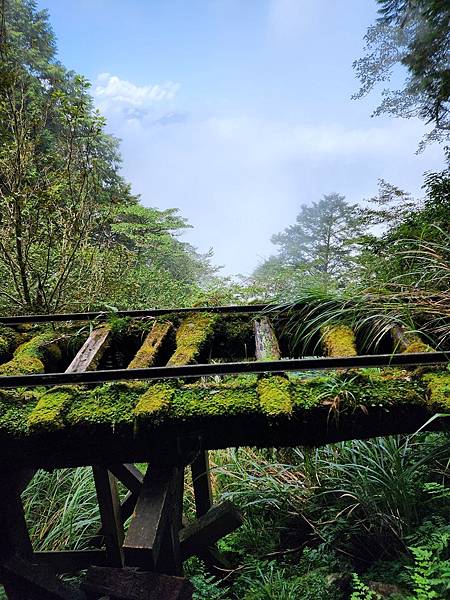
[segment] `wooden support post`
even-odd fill
[[[262,317],[258,319],[255,319],[254,324],[255,346],[255,355],[257,360],[269,361],[272,360],[280,360],[281,354],[277,338],[271,322],[268,317]]]
[[[201,451],[192,463],[191,465],[192,479],[197,517],[203,516],[211,507],[213,502],[210,475],[209,456],[208,451]]]
[[[116,599],[125,600],[192,600],[193,587],[190,582],[182,578],[147,572],[140,572],[133,569],[117,569],[93,567],[88,570],[86,579],[82,586],[89,596],[96,599],[101,595],[112,596]]]
[[[116,464],[108,466],[109,471],[129,490],[135,494],[139,494],[142,487],[144,477],[140,470],[133,464]]]
[[[124,543],[125,560],[128,565],[168,574],[177,575],[182,573],[179,545],[179,531],[181,527],[182,496],[183,490],[183,469],[179,467],[164,467],[150,466],[145,474],[143,485]]]
[[[213,507],[204,515],[195,521],[190,525],[181,530],[180,535],[180,540],[182,559],[184,560],[193,555],[202,555],[205,549],[209,547],[223,537],[233,531],[241,525],[243,521],[241,513],[233,503],[226,501]]]
[[[123,525],[120,512],[120,502],[115,478],[105,467],[93,466],[93,472],[99,505],[102,524],[102,532],[105,542],[107,557],[110,566],[123,566],[123,558],[122,545],[124,537]]]

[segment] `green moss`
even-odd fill
[[[174,386],[166,383],[158,383],[150,386],[148,389],[140,398],[133,414],[139,419],[148,418],[152,418],[157,414],[159,415],[164,414],[168,411],[171,400],[175,392]]]
[[[141,395],[147,390],[148,384],[137,382],[129,383],[108,383],[78,395],[71,403],[65,416],[66,423],[71,426],[80,425],[107,424],[113,426],[122,423],[131,423],[134,419],[134,409],[139,400]]]
[[[334,357],[356,356],[357,354],[355,335],[352,329],[345,325],[328,325],[322,329],[322,345],[327,356]]]
[[[135,356],[128,366],[129,369],[144,368],[153,366],[159,351],[164,340],[172,328],[172,324],[167,321],[163,322],[156,322],[153,326],[151,332],[146,337],[143,344],[139,349]]]
[[[62,387],[55,387],[43,394],[40,398],[37,404],[28,417],[28,425],[31,431],[52,431],[64,428],[64,421],[63,417],[66,409],[72,401],[77,392],[76,388]]]
[[[204,418],[237,415],[242,415],[259,413],[259,400],[255,383],[237,385],[235,386],[220,385],[204,386],[196,384],[187,385],[177,390],[173,397],[169,412],[169,416],[176,419],[186,420],[193,417],[200,417]]]
[[[434,351],[432,347],[418,339],[409,344],[403,351],[403,353],[413,353],[428,352],[432,352]]]
[[[0,390],[0,435],[11,435],[15,437],[22,437],[29,433],[27,420],[29,415],[37,404],[37,399],[34,391]]]
[[[53,364],[61,360],[61,352],[58,345],[55,341],[55,334],[49,333],[44,333],[34,337],[29,341],[22,344],[15,350],[13,358],[0,366],[0,375],[8,376],[25,374],[36,374],[45,372],[45,364]]]
[[[440,372],[429,373],[423,376],[423,380],[428,384],[427,390],[429,403],[434,406],[435,406],[441,410],[450,410],[450,373],[448,372],[442,371]]]
[[[260,379],[257,386],[262,414],[272,417],[280,415],[290,415],[293,409],[293,405],[291,395],[291,385],[288,378],[281,376],[265,377]]]
[[[180,365],[189,364],[195,361],[206,342],[212,334],[217,320],[217,315],[208,313],[198,313],[190,316],[183,320],[178,329],[176,335],[176,349],[169,361],[167,365]]]

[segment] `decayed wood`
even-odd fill
[[[201,451],[191,465],[192,479],[197,517],[204,515],[212,507],[212,492],[210,476],[209,455],[207,451]]]
[[[93,473],[98,500],[102,525],[102,533],[105,543],[108,562],[110,566],[123,566],[123,558],[122,545],[124,538],[123,522],[121,518],[120,503],[115,477],[108,470],[103,467],[93,466]]]
[[[141,492],[138,499],[134,513],[125,538],[124,547],[126,561],[128,565],[141,567],[149,570],[172,574],[181,572],[178,531],[181,526],[182,474],[182,469],[178,467],[163,468],[157,467],[149,467],[145,476]]]
[[[228,501],[225,501],[211,508],[206,514],[195,521],[190,525],[181,530],[180,535],[180,542],[182,557],[184,560],[195,554],[201,554],[204,549],[210,546],[226,535],[232,532],[242,524],[243,520],[242,515],[234,504]]]
[[[9,598],[13,598],[19,600],[86,600],[85,594],[80,590],[65,584],[47,570],[17,556],[13,556],[6,561],[0,564],[0,578],[6,583],[5,588]],[[9,588],[11,588],[12,592],[10,595]]]
[[[96,369],[104,353],[110,344],[111,332],[110,328],[106,326],[93,330],[65,372],[70,373],[92,371]]]
[[[425,345],[421,339],[419,335],[413,332],[408,332],[404,327],[399,325],[396,325],[391,328],[391,336],[393,341],[394,347],[394,351],[400,352],[404,352],[408,350],[412,345]]]
[[[173,327],[169,321],[158,323],[157,321],[153,326],[151,331],[146,337],[142,345],[128,366],[127,369],[144,368],[153,366],[155,361],[167,338]]]
[[[117,569],[93,567],[88,570],[86,579],[81,586],[89,595],[96,599],[100,594],[109,595],[117,600],[191,600],[193,591],[193,585],[183,578],[147,572],[140,572],[133,569]]]
[[[70,573],[86,569],[92,565],[104,566],[108,564],[107,555],[105,550],[80,550],[58,551],[51,551],[35,552],[33,556],[33,563],[42,566],[47,566],[57,573]]]
[[[255,355],[257,360],[280,360],[281,354],[277,338],[271,322],[268,317],[263,317],[254,320],[255,347]]]
[[[139,494],[142,487],[144,477],[140,470],[132,463],[126,464],[117,464],[108,466],[109,471],[130,491],[135,494]]]

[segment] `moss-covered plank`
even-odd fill
[[[201,351],[213,333],[215,324],[218,319],[218,315],[210,313],[198,313],[190,316],[183,320],[176,332],[176,347],[175,351],[169,360],[168,365],[176,366],[177,365],[186,365],[196,361],[199,356]]]
[[[57,336],[53,333],[43,333],[33,337],[33,338],[17,347],[11,360],[1,365],[0,366],[0,376],[6,376],[23,375],[44,373],[47,365],[54,365],[59,363],[61,359],[61,351],[56,340]]]
[[[151,330],[146,337],[143,343],[130,363],[127,368],[130,369],[145,368],[152,367],[155,363],[156,358],[173,327],[172,323],[168,321],[164,321],[162,322],[155,322]]]
[[[393,342],[395,352],[407,353],[430,352],[434,351],[432,347],[424,342],[416,332],[408,331],[402,326],[398,325],[391,328],[391,335]]]
[[[325,325],[321,331],[321,340],[325,355],[331,357],[336,357],[357,356],[357,352],[355,335],[353,331],[349,326],[343,324]]]

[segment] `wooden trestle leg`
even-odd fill
[[[20,493],[24,480],[25,474],[20,472],[2,471],[0,475],[1,494],[0,499],[0,580],[3,584],[9,600],[85,600],[84,593],[64,584],[49,570],[33,564],[33,551],[26,524]]]
[[[180,467],[163,467],[151,465],[147,470],[133,516],[126,535],[124,545],[125,560],[128,565],[140,567],[147,570],[172,575],[182,575],[182,569],[179,536],[181,525],[184,469]]]
[[[108,564],[113,567],[120,567],[124,565],[122,546],[124,538],[124,532],[116,480],[114,476],[108,469],[98,466],[93,466],[93,473],[98,500],[102,525],[102,533],[105,543]]]

